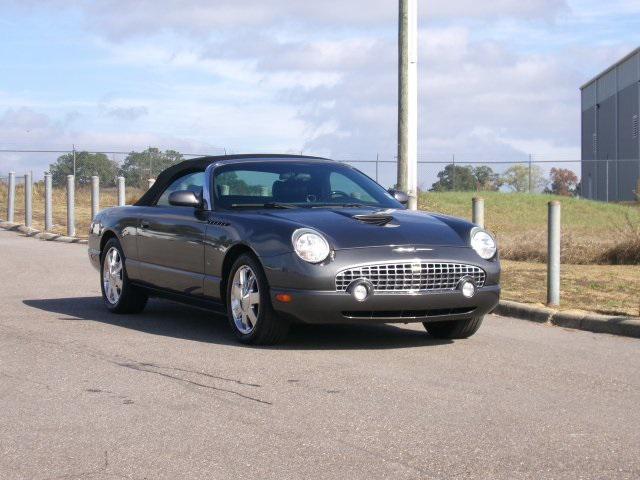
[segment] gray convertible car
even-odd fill
[[[327,159],[302,156],[272,155],[238,155],[188,160],[166,169],[135,205],[102,210],[92,222],[89,240],[89,258],[99,271],[105,307],[115,313],[141,313],[150,296],[159,296],[203,307],[227,315],[232,330],[241,342],[265,345],[283,340],[291,322],[324,323],[367,322],[400,323],[421,322],[431,336],[442,338],[467,338],[478,330],[484,316],[498,304],[500,268],[495,240],[489,233],[468,221],[432,213],[405,210],[406,194],[385,189],[353,167]]]

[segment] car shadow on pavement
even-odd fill
[[[61,315],[60,320],[69,321],[84,320],[98,322],[151,334],[224,345],[234,345],[244,348],[256,348],[238,343],[232,333],[225,317],[208,311],[169,301],[156,299],[150,300],[144,312],[136,315],[124,315],[112,314],[106,310],[100,296],[22,300],[26,306]],[[292,328],[284,344],[262,348],[294,350],[357,349],[384,349],[444,345],[452,341],[431,338],[425,331],[406,328],[400,325],[381,324],[367,325],[311,325],[295,324]]]

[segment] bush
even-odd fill
[[[621,236],[622,240],[604,252],[601,257],[599,263],[616,264],[640,264],[640,221],[636,224],[628,215],[626,227],[621,230]]]

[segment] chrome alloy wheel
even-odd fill
[[[231,292],[231,304],[232,316],[236,327],[241,333],[246,335],[251,333],[255,329],[258,319],[260,304],[260,296],[257,278],[253,270],[248,265],[242,265],[236,272],[233,278]]]
[[[123,269],[122,258],[117,248],[111,247],[104,258],[103,269],[103,286],[104,294],[108,302],[112,305],[116,305],[118,302],[122,294],[123,282]]]

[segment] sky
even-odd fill
[[[129,151],[154,146],[188,153],[271,152],[317,154],[345,160],[393,160],[396,150],[397,98],[397,0],[328,0],[312,2],[287,0],[47,0],[0,0],[0,150],[69,150],[72,145],[85,150]],[[425,161],[520,161],[532,154],[537,159],[558,160],[580,159],[580,85],[640,44],[640,0],[493,0],[419,0],[419,159]],[[53,154],[0,153],[0,172],[33,170],[38,177],[57,156]],[[420,183],[431,184],[436,166],[421,166]],[[384,164],[380,181],[392,184],[395,166]],[[371,174],[372,164],[361,164],[361,168]]]

